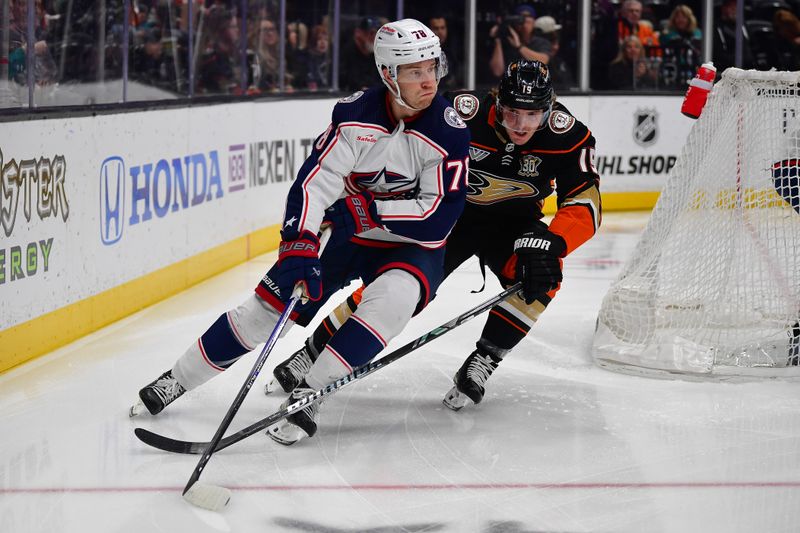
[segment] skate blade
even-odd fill
[[[283,390],[276,378],[273,377],[265,386],[264,392],[266,396],[273,393],[278,389]]]
[[[290,446],[302,439],[309,436],[301,429],[293,424],[283,423],[279,423],[274,426],[270,427],[266,432],[269,437],[275,442],[285,446]]]
[[[129,417],[135,417],[143,413],[148,411],[143,403],[140,398],[135,404],[130,407],[129,412]]]
[[[444,405],[454,411],[457,411],[463,408],[469,402],[469,398],[464,394],[460,393],[455,385],[446,395],[442,400]]]

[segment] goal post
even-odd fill
[[[702,378],[800,376],[798,354],[800,307],[800,72],[762,72],[727,69],[713,89],[704,110],[691,131],[636,248],[602,301],[593,343],[593,357],[598,365],[613,370],[662,377]]]

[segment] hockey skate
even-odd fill
[[[186,389],[182,386],[172,374],[172,370],[168,370],[157,379],[140,390],[139,393],[140,400],[130,408],[129,416],[133,417],[143,412],[145,408],[151,415],[155,415],[159,413],[168,405],[185,393]]]
[[[311,437],[316,433],[319,416],[319,403],[313,403],[306,408],[294,413],[267,429],[267,433],[271,439],[280,444],[289,446],[306,437]],[[291,393],[281,406],[283,408],[315,392],[304,380]]]
[[[481,402],[485,392],[485,384],[502,359],[496,359],[490,354],[483,354],[476,348],[468,357],[454,376],[454,386],[445,396],[443,400],[444,405],[453,410],[457,411],[464,407],[470,399],[475,405]]]
[[[265,394],[270,394],[276,390],[279,385],[284,392],[288,393],[294,390],[298,386],[310,369],[316,359],[316,355],[313,349],[309,345],[309,339],[307,339],[303,347],[283,362],[277,365],[273,371],[273,378],[269,381],[265,387]]]

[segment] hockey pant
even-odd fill
[[[481,348],[501,358],[523,340],[559,290],[559,287],[543,295],[528,306],[521,296],[514,296],[502,302],[491,309],[478,343]],[[359,308],[364,287],[360,287],[321,322],[310,338],[310,346],[318,354],[336,332],[345,325],[348,318]],[[504,253],[505,262],[499,261],[499,254],[488,254],[487,263],[491,270],[497,275],[504,287],[512,286],[515,278],[516,256],[507,257]],[[460,248],[448,242],[445,258],[445,278],[472,254],[470,249]]]
[[[336,334],[327,336],[326,343],[306,379],[310,386],[319,388],[351,372],[353,368],[365,364],[381,351],[389,341],[402,331],[417,309],[422,295],[422,288],[417,278],[405,270],[391,269],[380,274],[363,292],[358,310]],[[278,321],[280,313],[256,294],[253,294],[237,307],[221,315],[196,342],[192,344],[178,360],[172,370],[177,381],[188,390],[195,388],[228,368],[244,355],[268,338]],[[295,324],[291,319],[283,330],[282,336]]]

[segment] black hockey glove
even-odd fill
[[[564,256],[566,251],[566,243],[562,237],[553,233],[546,229],[537,229],[523,234],[515,240],[514,251],[517,257],[516,280],[522,283],[522,292],[525,302],[529,305],[546,293],[556,288],[563,278],[560,258]]]

